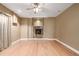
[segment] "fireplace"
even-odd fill
[[[34,28],[35,38],[42,38],[43,36],[43,30],[42,26],[35,26]]]
[[[37,34],[41,35],[42,33],[42,29],[35,29],[35,34]]]
[[[32,18],[33,20],[33,24],[32,22],[33,26],[33,38],[43,38],[43,32],[44,20],[43,18]]]

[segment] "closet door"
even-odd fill
[[[9,25],[8,19],[9,21],[8,16],[4,15],[3,16],[3,47],[4,49],[8,47],[9,45],[9,34],[8,29],[9,31],[8,27],[9,28],[8,24]]]
[[[0,49],[2,50],[8,47],[9,45],[9,17],[6,15],[1,13],[0,16]]]
[[[0,12],[0,50],[4,49],[3,48],[3,26],[2,21],[3,23],[2,18],[2,14]]]

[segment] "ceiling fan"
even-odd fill
[[[38,3],[33,3],[32,6],[34,7],[25,9],[28,10],[33,10],[35,14],[39,12],[40,11],[42,10],[40,9],[46,9],[44,7],[40,6],[42,4]]]

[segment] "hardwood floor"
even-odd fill
[[[58,42],[54,40],[20,40],[20,41],[6,49],[0,53],[1,56],[6,56],[4,55],[9,56],[77,56],[79,55],[69,49],[65,47]]]

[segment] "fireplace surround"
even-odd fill
[[[34,18],[32,19],[33,21],[33,37],[36,38],[43,38],[43,33],[44,27],[43,29],[44,23],[44,19],[42,18]]]

